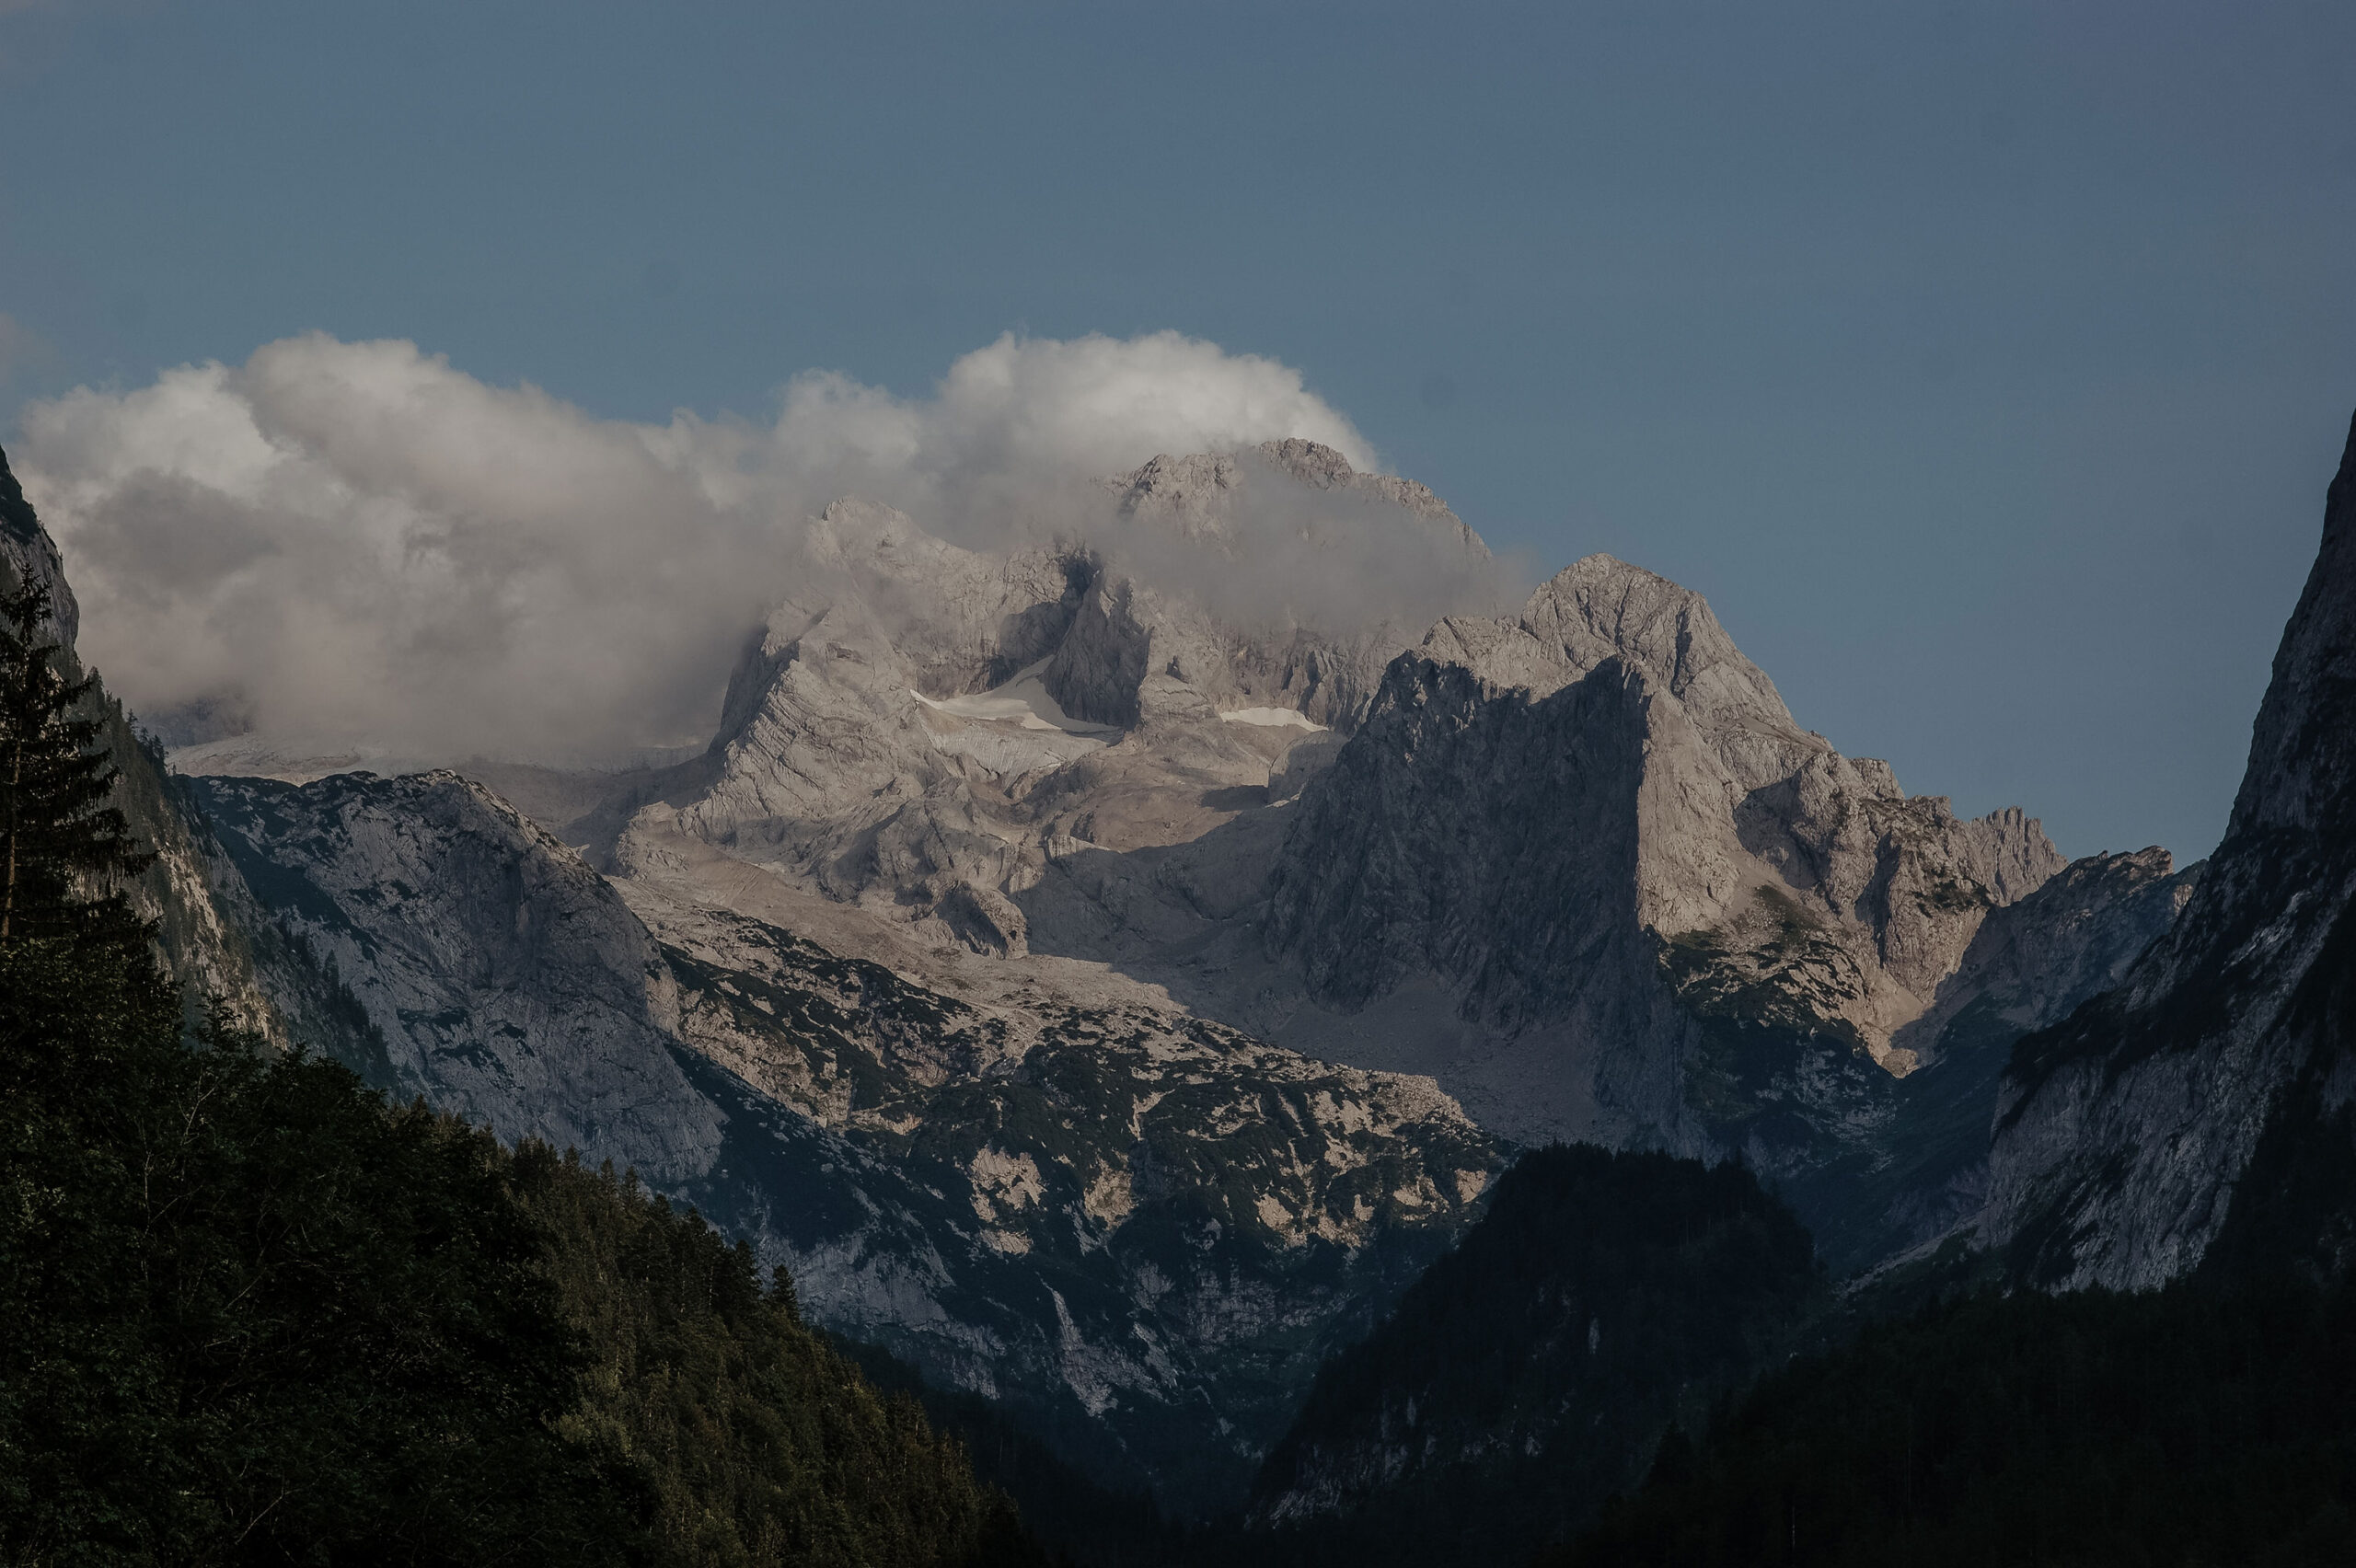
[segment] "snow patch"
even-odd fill
[[[1044,686],[1042,674],[1049,661],[1043,659],[1022,670],[1003,685],[982,693],[937,700],[912,690],[918,700],[936,711],[975,721],[1012,724],[1022,729],[1059,731],[1071,735],[1098,736],[1117,733],[1117,727],[1091,723],[1068,717]]]
[[[1218,715],[1222,721],[1265,727],[1296,727],[1306,731],[1320,732],[1328,728],[1311,721],[1303,714],[1295,709],[1271,707],[1254,707],[1223,711]]]

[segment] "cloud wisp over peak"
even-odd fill
[[[346,342],[318,333],[265,344],[242,365],[182,365],[130,392],[77,391],[28,407],[17,466],[63,547],[84,608],[83,652],[134,708],[148,714],[220,704],[275,735],[365,741],[404,755],[594,761],[706,739],[730,664],[747,633],[804,573],[803,522],[837,495],[860,493],[901,508],[931,532],[976,548],[1084,536],[1104,503],[1097,479],[1163,453],[1230,450],[1295,435],[1333,446],[1363,470],[1377,459],[1357,430],[1281,363],[1163,331],[1135,339],[1000,339],[957,360],[928,397],[902,398],[832,372],[807,373],[788,382],[773,422],[680,413],[660,426],[601,420],[532,386],[491,386],[405,340]],[[1357,602],[1387,581],[1333,559],[1322,600],[1332,613],[1397,614],[1415,607]]]

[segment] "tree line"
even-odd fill
[[[963,1450],[905,1394],[885,1398],[799,1316],[790,1280],[622,1174],[529,1142],[516,1148],[421,1104],[391,1106],[335,1061],[270,1046],[217,1015],[194,1032],[121,885],[148,861],[108,800],[116,779],[91,714],[102,695],[57,643],[46,589],[29,579],[0,595],[0,1563],[35,1564],[279,1563],[1013,1564],[1042,1561],[1004,1495],[976,1482]]]

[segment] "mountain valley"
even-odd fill
[[[2356,831],[2356,434],[2284,642],[2228,836],[2210,862],[2179,870],[2163,848],[2066,860],[2022,809],[1969,819],[1803,728],[1695,594],[1609,556],[1587,557],[1507,608],[1485,546],[1436,495],[1303,441],[1153,460],[1093,493],[1106,539],[971,550],[880,504],[847,497],[806,521],[806,578],[745,641],[707,748],[613,770],[374,753],[365,739],[216,735],[162,754],[111,711],[120,797],[158,859],[132,891],[192,1010],[209,997],[272,1042],[325,1051],[388,1095],[625,1171],[789,1271],[799,1311],[942,1393],[976,1398],[1075,1474],[1266,1557],[1285,1528],[1348,1561],[1350,1531],[1536,1489],[1561,1505],[1484,1547],[1511,1557],[1565,1539],[1818,1324],[1923,1288],[2139,1289],[2290,1269],[2330,1282],[2356,1257],[2356,1133],[2348,1084]],[[1314,558],[1406,537],[1449,605],[1435,618],[1307,617],[1233,590],[1273,537]],[[72,605],[61,556],[5,478],[8,559]],[[1600,1354],[1650,1312],[1660,1333],[1626,1364]],[[1461,1342],[1492,1356],[1472,1371],[1432,1348]]]
[[[495,765],[376,779],[243,735],[172,755],[275,943],[311,955],[368,1020],[346,1049],[392,1090],[633,1169],[791,1264],[814,1316],[952,1386],[1002,1399],[1088,1472],[1187,1515],[1231,1502],[1322,1357],[1357,1336],[1467,1224],[1509,1149],[1568,1138],[1747,1162],[1783,1188],[1831,1254],[1857,1266],[1942,1232],[1979,1170],[1922,1167],[1909,1113],[1938,1084],[1965,1127],[1992,1110],[1997,1036],[1932,1030],[1999,984],[2014,1014],[2063,1012],[2096,978],[1963,966],[1980,930],[2062,871],[2062,857],[2021,812],[1967,821],[1802,730],[1695,594],[1607,557],[1574,564],[1508,617],[1450,614],[1422,634],[1389,621],[1338,629],[1219,613],[1216,595],[1159,590],[1071,546],[994,555],[945,543],[891,509],[847,499],[809,523],[810,579],[745,648],[709,749],[676,763],[606,777]],[[1168,553],[1242,562],[1274,518],[1340,555],[1356,527],[1411,539],[1472,592],[1488,552],[1435,496],[1296,441],[1230,456],[1161,457],[1103,488],[1113,515]],[[2089,895],[2071,912],[2098,946],[2116,900]]]

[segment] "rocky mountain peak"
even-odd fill
[[[1377,497],[1416,515],[1446,523],[1459,532],[1467,546],[1485,558],[1486,547],[1436,493],[1421,482],[1397,476],[1359,473],[1337,450],[1299,437],[1261,444],[1257,451],[1274,467],[1308,485],[1320,490],[1349,490]]]
[[[1757,1166],[1795,1178],[1866,1127],[1888,1081],[1918,1063],[1893,1037],[1929,1009],[1989,915],[2030,894],[2065,863],[2035,820],[2015,808],[1959,820],[1943,796],[1906,797],[1885,762],[1847,759],[1794,722],[1771,681],[1741,654],[1698,594],[1600,554],[1576,563],[1536,592],[1518,617],[1451,617],[1391,666],[1364,723],[1301,796],[1269,880],[1265,937],[1327,1005],[1364,1013],[1436,992],[1452,1002],[1471,1038],[1436,1070],[1470,1108],[1524,1136],[1580,1136],[1697,1148],[1741,1147]],[[1746,1108],[1763,1099],[1799,1109],[1791,1118],[1761,1118]]]
[[[1343,494],[1379,505],[1388,505],[1452,531],[1459,545],[1474,559],[1488,559],[1486,544],[1427,486],[1403,478],[1358,472],[1338,449],[1298,437],[1264,443],[1241,452],[1204,453],[1180,456],[1160,454],[1134,471],[1103,480],[1124,516],[1162,519],[1188,538],[1222,541],[1234,537],[1234,508],[1250,490],[1253,471],[1291,481],[1313,490]]]
[[[1827,742],[1797,727],[1768,675],[1742,655],[1699,593],[1607,555],[1595,553],[1572,564],[1533,593],[1517,619],[1452,617],[1435,626],[1420,650],[1426,657],[1471,669],[1492,691],[1526,690],[1534,700],[1551,696],[1615,657],[1678,699],[1744,790],[1756,790],[1791,776],[1814,757],[1831,754]]]
[[[2228,841],[2266,830],[2315,831],[2327,823],[2345,826],[2356,819],[2356,422],[2327,494],[2325,527],[2316,560],[2277,652],[2269,689],[2255,724],[2250,764],[2230,820]]]
[[[1319,489],[1349,488],[1361,478],[1345,455],[1335,449],[1314,441],[1294,437],[1262,444],[1258,450],[1276,467]],[[1417,484],[1413,488],[1426,496],[1432,495],[1428,490]]]
[[[2014,1269],[2030,1283],[2146,1288],[2218,1257],[2336,1273],[2356,1266],[2356,427],[2328,494],[2319,554],[2281,644],[2228,831],[2173,927],[2144,951],[2118,987],[2014,1048],[1992,1159],[1991,1197],[1981,1234],[2007,1247]]]
[[[1794,722],[1769,676],[1741,654],[1701,595],[1657,574],[1599,552],[1572,564],[1533,594],[1524,611],[1524,629],[1561,649],[1565,656],[1587,669],[1615,654],[1645,669],[1700,716],[1743,714],[1789,728]]]
[[[1110,478],[1103,482],[1114,493],[1122,515],[1160,515],[1171,519],[1190,537],[1210,529],[1215,515],[1242,483],[1239,463],[1232,454],[1196,454],[1180,457],[1161,453],[1129,474]]]

